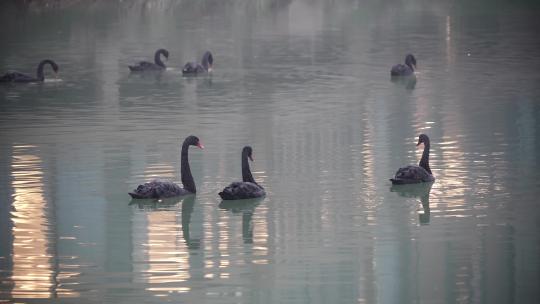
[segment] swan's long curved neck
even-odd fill
[[[154,60],[155,64],[156,64],[164,68],[165,68],[165,65],[161,59],[161,54],[165,54],[164,53],[162,50],[158,50],[155,54]]]
[[[185,190],[186,190],[192,193],[196,193],[196,189],[195,184],[193,177],[191,173],[188,157],[189,144],[185,142],[184,142],[182,146],[181,153],[181,180]]]
[[[38,66],[37,71],[37,79],[41,80],[39,81],[44,81],[44,75],[43,71],[45,64],[50,64],[51,66],[53,65],[52,61],[48,60],[42,60]]]
[[[432,173],[429,166],[429,159],[430,145],[429,141],[424,143],[424,149],[421,160],[420,161],[419,166],[423,168],[428,172],[431,174],[433,174]]]
[[[248,156],[247,154],[243,153],[242,156],[242,176],[243,182],[250,182],[256,184],[257,184],[254,179],[251,173],[249,165]]]

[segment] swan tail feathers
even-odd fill
[[[139,199],[146,198],[137,193],[133,192],[128,192],[129,195],[134,199]]]
[[[256,184],[248,182],[235,182],[223,189],[224,190],[218,194],[224,200],[234,200],[254,198],[265,196],[265,192],[263,188]]]

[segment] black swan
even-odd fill
[[[409,184],[425,182],[431,182],[435,180],[434,176],[433,176],[429,166],[429,161],[430,141],[428,136],[424,134],[420,134],[417,146],[423,143],[424,145],[424,150],[420,161],[418,166],[414,165],[410,165],[406,167],[400,168],[396,173],[394,178],[390,179],[392,182],[392,184]]]
[[[135,199],[148,199],[150,198],[155,199],[166,198],[196,193],[196,187],[191,172],[188,160],[188,152],[189,146],[196,146],[203,150],[204,147],[197,137],[192,135],[187,137],[182,144],[181,155],[181,180],[184,188],[181,187],[173,182],[167,181],[154,180],[138,186],[136,189],[129,193],[130,196]]]
[[[403,64],[398,64],[393,66],[391,70],[391,76],[408,76],[413,75],[416,68],[416,61],[415,57],[411,54],[407,54],[405,58],[405,65]]]
[[[47,60],[42,60],[39,64],[37,68],[37,74],[36,78],[28,75],[17,72],[9,72],[0,77],[0,82],[23,82],[27,83],[32,82],[43,82],[44,78],[43,69],[46,64],[50,64],[56,74],[59,69],[57,64],[53,60],[45,59]]]
[[[166,69],[166,68],[165,64],[161,61],[161,55],[163,55],[167,60],[169,56],[169,52],[165,49],[159,49],[155,52],[154,61],[156,63],[152,63],[147,61],[142,61],[137,64],[138,65],[129,66],[130,71],[136,72],[145,71],[160,71]]]
[[[182,72],[185,75],[195,75],[199,73],[210,72],[212,72],[213,62],[213,57],[211,52],[210,51],[206,51],[203,56],[200,64],[199,64],[195,62],[189,62],[184,65]]]
[[[242,151],[242,172],[243,182],[234,182],[222,190],[218,195],[224,200],[234,200],[254,198],[265,196],[264,188],[257,184],[254,179],[252,175],[249,167],[248,158],[253,162],[252,153],[252,148],[249,146],[245,146]]]

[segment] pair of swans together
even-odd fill
[[[128,194],[135,199],[157,199],[166,198],[196,193],[196,187],[191,172],[188,160],[188,152],[189,146],[196,146],[203,150],[204,147],[198,137],[191,135],[184,140],[181,150],[181,179],[183,188],[173,182],[156,180],[140,185]],[[219,193],[220,197],[224,200],[233,200],[254,198],[263,197],[265,194],[264,188],[256,183],[251,173],[248,160],[253,161],[252,154],[252,148],[247,146],[242,149],[242,182],[233,182]]]
[[[128,194],[135,199],[156,199],[172,197],[196,193],[196,187],[191,172],[188,160],[188,152],[189,146],[196,146],[203,150],[203,145],[197,137],[192,135],[187,137],[184,141],[181,150],[181,180],[184,187],[183,188],[173,182],[156,180],[140,185]],[[242,149],[242,182],[233,182],[219,193],[220,197],[224,200],[234,200],[263,197],[266,194],[264,188],[256,183],[251,173],[248,160],[253,161],[251,147],[247,146]],[[429,161],[430,141],[428,135],[420,134],[417,146],[424,143],[424,149],[422,157],[418,166],[412,165],[401,168],[396,172],[394,178],[390,179],[392,183],[396,185],[420,183],[425,182],[431,182],[435,180],[429,166]]]
[[[169,56],[169,52],[165,49],[159,49],[155,52],[154,59],[154,63],[146,61],[142,61],[135,65],[129,66],[130,71],[134,72],[155,71],[161,71],[167,69],[161,58],[162,54],[167,60]],[[195,62],[189,62],[184,65],[182,72],[185,75],[195,75],[201,73],[208,72],[212,72],[213,62],[213,56],[210,51],[206,51],[203,55],[202,59],[200,64]]]

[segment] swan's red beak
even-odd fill
[[[196,146],[200,148],[200,149],[204,149],[204,145],[200,142],[198,142]]]

